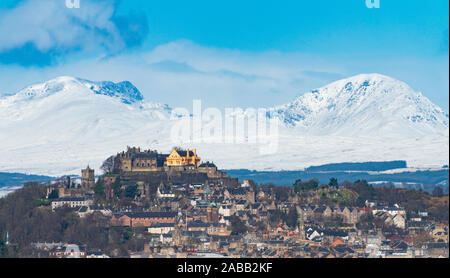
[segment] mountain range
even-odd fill
[[[258,145],[247,144],[203,143],[194,143],[184,146],[190,148],[196,147],[203,160],[213,160],[220,168],[264,170],[298,170],[309,166],[328,163],[397,160],[406,160],[411,167],[439,167],[448,163],[449,147],[448,114],[420,93],[415,91],[405,83],[380,74],[362,74],[329,84],[301,95],[289,103],[270,108],[266,114],[266,118],[277,119],[281,122],[278,151],[271,154],[260,154]],[[89,164],[98,170],[103,160],[131,145],[168,152],[175,144],[170,140],[171,128],[175,122],[169,118],[173,109],[168,105],[147,101],[136,87],[128,81],[117,83],[107,81],[95,82],[73,77],[59,77],[41,84],[32,85],[12,95],[0,97],[0,172],[15,172],[50,175],[78,174],[81,168]]]

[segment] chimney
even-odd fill
[[[187,158],[189,158],[190,154],[190,150],[188,148],[187,150]]]

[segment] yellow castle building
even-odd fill
[[[174,149],[172,151],[166,159],[166,165],[169,166],[182,166],[193,165],[197,168],[200,164],[201,159],[198,155],[197,157],[196,149],[189,150],[189,149],[186,150]]]

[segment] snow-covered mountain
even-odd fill
[[[192,143],[184,147],[196,147],[203,160],[214,160],[219,167],[227,169],[245,168],[259,170],[290,170],[327,163],[393,160],[406,160],[410,166],[432,167],[447,164],[449,151],[448,115],[421,94],[416,92],[404,83],[382,75],[360,75],[336,82],[298,97],[291,103],[270,109],[266,116],[280,118],[284,124],[280,129],[279,144],[277,153],[260,155],[260,145]],[[44,83],[30,86],[13,95],[0,97],[0,172],[15,172],[50,175],[79,174],[80,168],[89,164],[98,170],[103,160],[131,145],[168,152],[177,143],[171,142],[171,131],[174,121],[169,120],[171,109],[168,105],[145,101],[140,91],[129,82],[96,82],[70,77],[60,77]]]
[[[364,74],[341,80],[302,95],[289,104],[279,106],[270,110],[269,116],[280,118],[286,125],[297,128],[299,132],[316,135],[369,136],[393,136],[397,138],[418,137],[425,135],[440,133],[448,133],[448,115],[419,92],[415,91],[405,83],[380,74]]]
[[[129,82],[114,83],[110,82],[93,82],[71,77],[60,77],[44,83],[30,86],[18,92],[17,94],[0,99],[0,126],[16,124],[15,130],[40,127],[46,129],[57,126],[58,133],[48,133],[49,137],[60,136],[65,132],[77,136],[88,135],[84,132],[97,132],[110,135],[116,130],[122,132],[126,129],[134,129],[150,118],[155,120],[167,118],[171,110],[169,106],[156,103],[144,102],[142,94]]]
[[[170,114],[171,108],[166,105],[144,101],[141,93],[129,82],[114,83],[110,82],[93,82],[71,77],[60,77],[40,84],[29,86],[12,96],[8,96],[0,99],[0,141],[2,146],[0,152],[4,156],[0,160],[0,170],[32,173],[59,174],[65,171],[73,172],[80,165],[88,163],[98,163],[100,156],[116,152],[124,147],[123,143],[128,141],[130,145],[138,143],[132,135],[143,129],[152,132],[146,133],[147,138],[151,138],[161,130],[158,126],[163,124]]]
[[[116,83],[107,81],[101,82],[94,82],[82,79],[70,77],[60,77],[44,83],[30,86],[20,91],[12,97],[4,100],[5,104],[8,100],[9,103],[28,102],[46,98],[61,92],[78,93],[92,92],[96,94],[103,95],[118,99],[122,102],[127,104],[136,103],[142,101],[143,97],[137,88],[127,81]]]

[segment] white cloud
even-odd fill
[[[101,48],[106,48],[112,50],[117,50],[123,48],[124,44],[115,25],[111,20],[114,10],[113,2],[108,0],[92,1],[84,1],[81,8],[77,9],[70,9],[66,7],[65,1],[45,0],[27,0],[11,10],[0,12],[0,52],[21,47],[28,43],[32,43],[39,51],[44,52],[55,50],[65,51],[73,49],[91,50]]]

